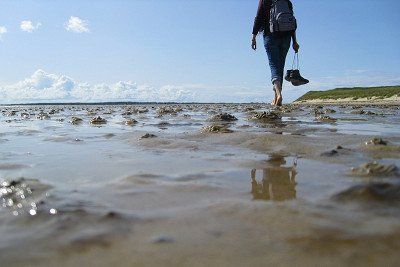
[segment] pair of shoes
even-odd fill
[[[292,83],[292,85],[297,86],[304,85],[310,82],[306,79],[302,77],[299,70],[297,69],[295,70],[287,70],[286,77],[285,75],[285,80]]]
[[[299,86],[304,85],[310,82],[309,81],[309,80],[302,77],[299,70],[287,70],[286,77],[285,75],[285,80],[292,83],[295,86]]]
[[[293,70],[287,70],[286,74],[284,78],[286,81],[291,82],[291,78],[290,77]]]

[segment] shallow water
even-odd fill
[[[394,266],[398,264],[400,243],[399,173],[395,166],[400,166],[400,111],[398,106],[332,106],[326,107],[289,105],[274,111],[279,118],[265,121],[252,119],[252,112],[270,111],[268,106],[248,104],[181,105],[94,106],[0,106],[0,180],[4,181],[0,189],[0,261],[9,267],[28,264],[40,266],[105,265],[222,266],[272,265],[325,266],[349,265],[356,266],[375,265]],[[229,133],[208,133],[203,126],[216,125],[233,132]],[[238,119],[224,122],[211,117],[225,111]],[[89,122],[98,115],[107,120],[106,124],[94,125]],[[362,164],[377,161],[383,168],[369,169]],[[375,137],[382,138],[382,144],[365,143]],[[83,121],[75,125],[69,122],[74,115]],[[137,120],[136,124],[129,126],[123,122],[130,118]],[[146,133],[153,134],[154,138],[142,138]]]

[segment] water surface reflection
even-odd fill
[[[262,178],[261,182],[257,181],[256,175],[257,173],[257,169],[253,169],[251,172],[252,186],[251,192],[255,200],[268,200],[281,201],[288,200],[296,198],[296,183],[295,178],[297,173],[296,171],[297,161],[295,158],[292,166],[286,166],[286,161],[284,156],[278,155],[272,155],[268,161],[268,167],[262,169]]]

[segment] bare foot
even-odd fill
[[[275,105],[278,106],[282,106],[282,102],[283,98],[282,99],[282,95],[280,92],[276,94],[276,98]]]
[[[282,103],[283,99],[281,95],[277,97],[276,101],[276,105],[278,106],[282,106]]]
[[[275,94],[273,101],[270,103],[273,107],[274,106],[277,104],[277,94],[275,89],[273,89]]]

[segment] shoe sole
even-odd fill
[[[304,81],[300,82],[292,82],[292,85],[295,86],[299,86],[304,85],[309,83],[309,81]]]

